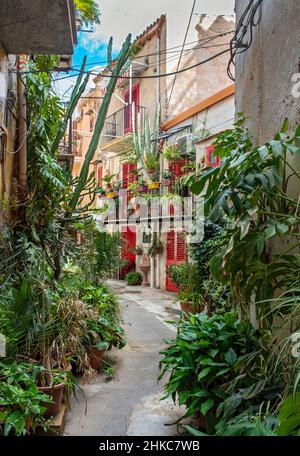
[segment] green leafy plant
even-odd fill
[[[10,364],[0,362],[0,429],[5,436],[10,435],[25,435],[34,432],[38,425],[46,430],[48,426],[48,421],[42,416],[46,409],[44,404],[52,401],[49,396],[40,392],[37,386],[37,377],[44,371],[43,367],[34,364],[18,363],[14,362]]]
[[[253,147],[249,136],[243,127],[244,118],[239,118],[234,129],[226,131],[217,138],[215,153],[222,157],[222,165],[218,168],[205,168],[190,187],[194,193],[205,193],[205,214],[214,222],[223,211],[233,224],[229,230],[222,249],[214,255],[211,265],[214,276],[221,281],[230,280],[240,304],[244,319],[249,317],[249,304],[255,298],[256,302],[264,302],[266,305],[257,307],[259,323],[266,327],[270,328],[273,316],[270,312],[270,301],[277,290],[288,289],[294,281],[294,277],[299,271],[298,257],[292,254],[299,245],[297,230],[300,220],[298,216],[298,198],[294,198],[288,189],[292,178],[298,182],[300,175],[291,163],[291,156],[298,153],[300,130],[299,126],[292,136],[288,135],[288,122],[285,122],[281,132],[277,134],[273,140],[261,146]],[[276,239],[280,239],[282,244],[286,246],[279,255],[272,251],[272,242]]]
[[[222,419],[228,419],[241,413],[251,405],[259,407],[269,386],[268,397],[276,401],[277,395],[276,387],[282,379],[278,374],[279,370],[274,370],[271,378],[265,378],[261,364],[262,348],[260,336],[250,325],[241,323],[237,318],[236,314],[231,312],[221,316],[217,315],[209,317],[204,313],[196,315],[189,315],[188,319],[180,320],[177,337],[173,340],[167,342],[169,346],[162,352],[163,358],[160,363],[161,371],[160,380],[168,371],[170,375],[165,386],[166,397],[171,396],[174,401],[178,400],[179,405],[186,405],[187,411],[185,416],[196,415],[202,418],[207,434],[215,433],[217,422]]]
[[[178,144],[168,144],[166,143],[163,148],[162,152],[165,159],[175,162],[180,160],[182,159],[180,150],[177,145]]]
[[[179,287],[178,300],[181,302],[192,303],[193,309],[200,311],[201,307],[204,308],[203,301],[201,282],[199,279],[199,272],[196,265],[187,262],[177,265],[171,265],[168,269],[168,274],[171,278],[174,283]]]
[[[128,285],[141,285],[143,279],[141,273],[137,272],[130,272],[125,276],[125,280],[127,284]]]
[[[144,125],[142,125],[141,114],[138,112],[137,119],[137,123],[135,126],[135,116],[133,116],[133,140],[134,148],[138,162],[148,175],[153,179],[153,174],[159,174],[160,165],[158,139],[159,134],[160,110],[159,105],[156,110],[154,122],[153,132],[151,135],[150,126],[150,118],[148,112],[146,112]]]
[[[153,237],[152,242],[148,249],[148,255],[153,257],[154,256],[158,254],[162,254],[164,250],[164,245],[163,243],[157,234],[158,233],[154,233]]]

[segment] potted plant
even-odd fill
[[[135,255],[139,256],[143,255],[143,250],[142,246],[137,246],[134,248],[130,248],[129,250],[130,252],[135,254]]]
[[[163,243],[157,235],[157,233],[154,233],[152,243],[148,249],[148,255],[153,257],[154,256],[158,254],[162,254],[164,250],[164,246]]]
[[[163,155],[164,158],[170,161],[176,162],[181,160],[181,154],[180,150],[177,145],[178,144],[165,144],[162,151]]]
[[[48,420],[45,416],[46,406],[52,404],[52,400],[50,396],[41,392],[37,386],[37,376],[45,369],[41,366],[35,363],[15,362],[6,362],[0,362],[0,433],[5,436],[12,435],[19,436],[29,434],[35,431],[37,427],[41,427],[47,430],[48,424]]]
[[[137,189],[139,193],[142,193],[147,192],[148,188],[146,181],[143,176],[140,176],[138,179],[138,189]]]
[[[143,279],[141,273],[139,272],[130,272],[125,276],[125,280],[127,284],[127,285],[134,286],[141,285]]]
[[[51,399],[51,403],[46,402],[43,404],[46,409],[43,416],[47,417],[56,416],[59,414],[66,387],[69,387],[70,389],[74,389],[74,381],[72,381],[72,375],[70,371],[53,370],[49,372],[45,371],[46,374],[50,374],[51,380],[49,386],[38,386],[39,391],[44,394],[48,395]]]
[[[163,176],[164,182],[163,182],[166,186],[170,185],[173,180],[174,176],[172,174],[170,170],[167,169],[163,171]]]
[[[197,267],[193,264],[187,262],[179,265],[171,265],[168,269],[168,274],[172,280],[179,288],[178,298],[182,311],[186,313],[198,313],[205,308],[205,304],[203,303],[203,299],[201,289],[199,286],[199,281],[200,283]]]
[[[112,175],[107,174],[107,175],[103,177],[103,180],[106,184],[106,196],[109,198],[113,198],[116,196],[112,184],[112,179],[117,175],[115,174],[110,174]]]
[[[138,193],[138,182],[134,181],[134,182],[129,183],[128,188],[129,193],[130,191],[131,196],[136,196]]]

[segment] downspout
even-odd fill
[[[19,171],[19,190],[21,195],[25,194],[27,189],[27,129],[26,118],[27,114],[26,110],[25,89],[25,84],[20,74],[18,77],[18,102],[19,108],[18,131],[18,139],[19,151],[18,155]]]
[[[160,94],[161,88],[160,77],[160,58],[161,44],[161,40],[160,31],[158,31],[156,43],[157,51],[157,60],[156,64],[157,70],[157,95],[156,97],[157,101],[157,105],[161,108],[160,104]],[[156,255],[155,258],[155,286],[156,288],[160,288],[160,269],[161,255]],[[160,182],[162,182],[163,172],[163,157],[161,153],[160,155]],[[160,193],[162,196],[163,192],[162,183],[160,189]],[[159,228],[159,232],[158,234],[160,238],[161,232],[160,225]],[[160,117],[161,115],[161,109],[160,110]]]

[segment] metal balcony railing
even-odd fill
[[[129,133],[133,133],[133,124],[137,125],[137,117],[140,113],[142,127],[144,126],[145,112],[147,108],[137,105],[133,104],[129,104],[106,118],[102,132],[101,137],[102,137],[101,142],[102,145],[106,144]],[[132,117],[135,116],[135,119]]]

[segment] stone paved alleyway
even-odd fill
[[[123,436],[148,435],[161,436],[176,435],[176,426],[164,426],[176,421],[183,411],[175,407],[171,401],[160,401],[162,394],[162,384],[157,384],[159,356],[159,352],[163,347],[162,339],[175,336],[175,329],[163,322],[167,320],[178,319],[179,312],[172,303],[173,295],[156,290],[139,287],[126,287],[123,282],[111,281],[108,285],[119,294],[122,309],[127,340],[127,346],[122,350],[110,352],[115,360],[116,376],[112,381],[106,382],[105,374],[99,373],[94,381],[89,384],[82,385],[87,403],[87,413],[85,414],[86,403],[82,395],[78,395],[78,401],[74,400],[72,406],[72,410],[68,413],[65,431],[65,435]]]

